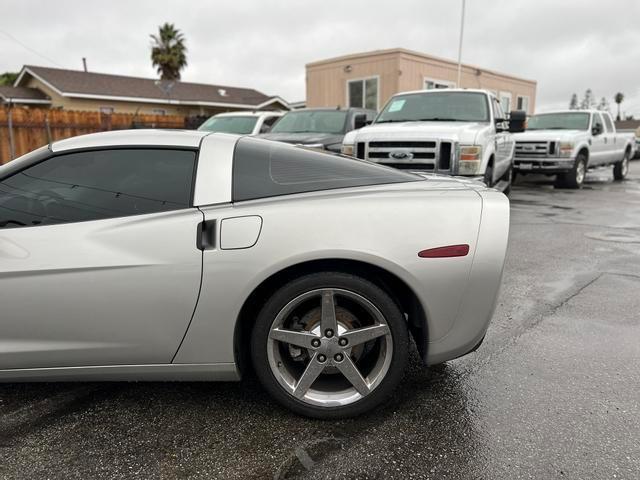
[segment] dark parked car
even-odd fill
[[[269,133],[258,135],[263,138],[315,148],[319,148],[340,153],[344,135],[352,130],[361,128],[374,119],[376,112],[372,110],[353,108],[344,109],[315,108],[291,111],[287,113],[277,121]]]

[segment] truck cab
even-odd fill
[[[509,122],[498,100],[490,91],[471,89],[444,89],[440,90],[424,90],[397,94],[391,98],[371,125],[347,134],[343,142],[343,153],[396,168],[422,173],[434,173],[465,176],[480,180],[507,193],[510,188],[515,143],[510,132],[523,130],[525,116],[520,112],[513,112]]]
[[[556,187],[577,188],[582,187],[587,169],[592,168],[613,165],[614,180],[623,180],[628,172],[628,163],[633,154],[634,148],[632,134],[617,133],[613,120],[608,112],[595,110],[564,110],[537,114],[529,118],[526,132],[515,135],[516,147],[514,170],[517,174],[539,173],[549,175],[556,175]]]

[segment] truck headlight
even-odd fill
[[[461,146],[459,152],[459,158],[458,173],[462,175],[477,175],[481,173],[482,146]]]
[[[460,151],[460,161],[477,161],[481,160],[482,156],[482,146],[461,146]]]
[[[343,144],[341,150],[342,155],[353,156],[354,152],[354,145],[352,144],[347,145]]]
[[[560,142],[558,151],[560,156],[567,156],[565,157],[571,156],[572,153],[574,148],[574,143],[570,142]]]

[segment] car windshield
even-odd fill
[[[481,93],[469,92],[445,92],[439,91],[414,94],[399,95],[392,98],[387,104],[374,123],[384,123],[414,121],[449,121],[472,122],[488,122],[490,117],[487,96]]]
[[[337,134],[344,133],[345,129],[347,115],[347,111],[329,110],[311,110],[307,111],[300,111],[290,112],[284,115],[274,126],[271,130],[271,133],[326,133]]]
[[[572,130],[587,130],[589,123],[589,113],[583,112],[578,112],[574,113],[565,113],[543,114],[535,115],[530,118],[527,123],[527,130],[541,130],[545,129]]]
[[[258,119],[258,117],[252,116],[213,116],[200,126],[198,130],[204,131],[239,134],[248,134],[252,133]]]

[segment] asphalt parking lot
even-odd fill
[[[207,478],[233,479],[262,478],[394,478],[511,479],[515,478],[636,479],[640,474],[640,161],[635,161],[627,182],[612,183],[610,169],[590,173],[583,190],[556,190],[545,177],[523,177],[513,189],[510,244],[501,295],[486,341],[475,354],[425,371],[414,354],[411,368],[392,402],[365,417],[343,421],[322,422],[300,418],[276,406],[251,379],[241,384],[166,383],[0,384],[0,478]]]

